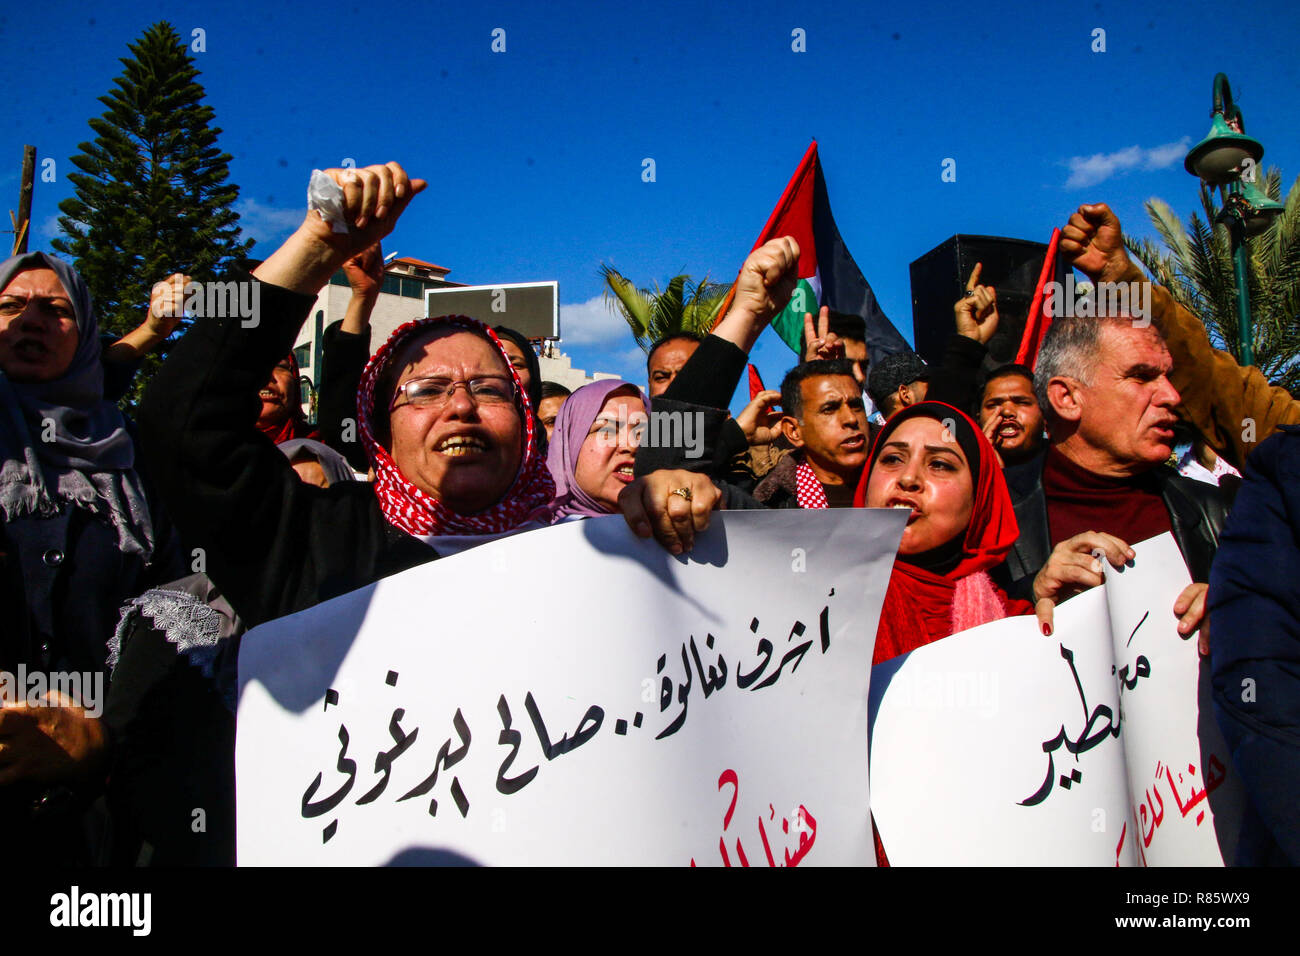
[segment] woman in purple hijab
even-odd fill
[[[602,380],[581,387],[565,400],[556,419],[546,461],[556,484],[556,497],[552,508],[554,521],[574,516],[594,516],[618,513],[618,494],[632,481],[635,453],[645,426],[648,402],[638,387],[622,380]]]

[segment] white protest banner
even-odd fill
[[[903,865],[1220,865],[1230,853],[1239,822],[1241,789],[1205,697],[1208,675],[1191,638],[1178,635],[1172,607],[1190,578],[1171,535],[1136,544],[1134,565],[1119,572],[1108,566],[1106,583],[1057,607],[1052,637],[1043,636],[1033,616],[1004,619],[942,640],[874,668],[872,696],[872,810],[890,863]]]
[[[846,510],[717,513],[688,556],[674,557],[654,542],[635,539],[621,517],[589,519],[505,538],[414,569],[249,632],[242,641],[236,762],[239,864],[404,864],[463,862],[492,864],[813,865],[869,864],[874,861],[868,811],[867,695],[875,629],[904,520],[896,511]]]
[[[1209,663],[1195,651],[1196,635],[1180,636],[1171,609],[1190,580],[1176,542],[1168,533],[1134,546],[1139,564],[1132,569],[1109,569],[1106,588],[1123,718],[1129,729],[1123,735],[1132,811],[1126,829],[1142,862],[1150,866],[1217,865],[1232,860],[1243,807],[1244,792],[1213,714],[1210,692]]]

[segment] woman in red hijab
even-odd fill
[[[1031,603],[1009,598],[993,583],[987,572],[1002,561],[1019,534],[1008,490],[992,446],[971,419],[954,407],[938,402],[924,402],[909,406],[892,417],[879,434],[854,498],[856,506],[909,508],[911,512],[885,598],[877,634],[874,663],[884,661],[957,632],[1012,615],[1034,613]]]
[[[291,352],[272,369],[269,381],[257,392],[261,407],[256,427],[276,444],[296,439],[319,439],[319,432],[306,421],[301,409],[300,370],[294,356]]]
[[[921,402],[896,413],[879,433],[855,495],[854,506],[909,508],[910,513],[882,608],[873,659],[876,664],[961,631],[1008,616],[1033,613],[1033,604],[1007,597],[991,580],[987,571],[1001,562],[1019,534],[1007,487],[991,444],[972,420],[954,407],[938,402]],[[878,834],[874,834],[878,866],[890,865]]]

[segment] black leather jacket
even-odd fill
[[[1230,497],[1222,488],[1181,476],[1171,468],[1161,465],[1151,471],[1151,480],[1156,483],[1170,517],[1173,536],[1186,562],[1193,581],[1208,582],[1210,569],[1230,506]],[[1011,596],[1032,599],[1032,580],[1049,558],[1052,549],[1042,477],[1046,458],[1045,452],[1021,464],[1004,470],[1020,532],[1019,537],[1005,561],[993,574]],[[1124,538],[1123,529],[1097,528],[1101,530]]]

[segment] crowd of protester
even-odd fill
[[[734,418],[727,410],[758,336],[789,301],[798,273],[799,245],[787,236],[754,249],[740,270],[731,307],[708,336],[671,335],[649,349],[646,385],[607,379],[570,391],[542,379],[535,347],[515,330],[456,315],[406,322],[372,353],[369,319],[383,281],[382,241],[425,185],[394,164],[328,172],[342,189],[348,229],[336,230],[314,211],[268,260],[233,269],[227,280],[260,284],[258,322],[205,315],[175,344],[141,402],[138,426],[117,409],[139,358],[176,329],[186,275],[160,282],[141,328],[114,342],[101,339],[86,284],[67,263],[37,252],[0,263],[0,615],[0,671],[101,673],[109,679],[102,714],[58,692],[0,707],[0,819],[32,860],[122,864],[233,864],[236,654],[243,630],[503,535],[594,516],[621,514],[633,532],[681,555],[717,509],[892,507],[909,511],[877,628],[874,661],[884,661],[969,628],[1012,615],[1034,615],[1050,636],[1055,606],[1131,560],[1135,543],[1171,532],[1193,582],[1167,611],[1212,666],[1215,710],[1250,798],[1234,863],[1300,863],[1300,667],[1300,403],[1211,345],[1200,322],[1155,285],[1151,323],[1121,312],[1052,321],[1034,365],[992,365],[987,346],[999,323],[996,294],[975,269],[954,309],[954,332],[934,367],[907,351],[870,363],[863,319],[824,308],[806,316],[803,360]],[[1081,206],[1064,225],[1060,252],[1093,281],[1148,282],[1127,256],[1118,219],[1105,205]],[[353,292],[344,320],[325,331],[316,423],[304,416],[292,346],[323,285],[341,269]],[[646,414],[694,416],[701,441],[642,443]],[[192,827],[192,808],[205,807],[206,826]]]

